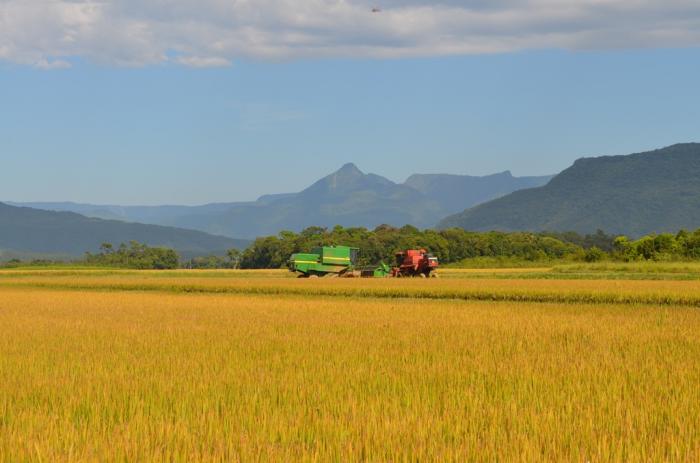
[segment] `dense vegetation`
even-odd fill
[[[128,245],[122,244],[116,248],[110,243],[103,243],[99,253],[86,253],[85,262],[90,265],[116,267],[136,269],[154,269],[158,270],[169,269],[175,269],[179,267],[180,259],[177,253],[172,249],[156,247],[150,247],[132,240]]]
[[[635,241],[631,241],[627,237],[621,236],[615,239],[612,257],[623,261],[644,260],[664,261],[683,260],[700,260],[700,229],[693,232],[682,230],[676,234],[669,234],[649,235]]]
[[[493,259],[487,262],[498,264],[497,259],[505,259],[507,263],[564,260],[594,262],[603,260],[626,261],[677,261],[700,260],[700,229],[693,232],[682,230],[676,234],[649,235],[634,241],[625,236],[614,237],[599,230],[596,234],[583,235],[573,232],[560,233],[498,232],[469,232],[461,229],[433,230],[421,231],[409,225],[399,228],[381,226],[372,231],[362,228],[345,228],[338,226],[331,230],[313,226],[300,233],[284,232],[276,236],[258,238],[240,257],[240,268],[277,268],[284,266],[291,253],[306,251],[321,245],[349,245],[361,248],[361,264],[372,264],[380,261],[391,262],[396,251],[412,248],[426,248],[438,256],[443,264],[451,264],[476,259]]]
[[[439,228],[460,227],[471,230],[573,230],[584,234],[600,229],[637,238],[651,233],[674,232],[681,229],[696,229],[700,224],[700,144],[680,144],[656,151],[625,156],[614,156],[580,159],[542,187],[518,191],[509,195],[475,207],[444,220]]]
[[[602,230],[588,236],[572,232],[559,233],[499,232],[469,232],[459,229],[421,231],[409,225],[399,228],[384,225],[372,230],[337,226],[332,229],[311,226],[300,233],[286,231],[278,235],[258,238],[245,252],[234,248],[228,250],[224,256],[210,255],[182,260],[174,250],[161,247],[151,247],[135,241],[115,247],[109,243],[103,243],[98,253],[86,253],[84,259],[67,262],[44,260],[23,261],[16,259],[6,262],[2,267],[37,266],[49,266],[67,263],[78,266],[99,266],[140,269],[173,269],[177,268],[200,269],[271,269],[284,267],[291,253],[309,251],[316,246],[331,245],[350,245],[361,249],[360,264],[393,263],[396,251],[412,248],[426,248],[439,257],[442,264],[490,266],[516,266],[534,263],[614,261],[612,262],[679,262],[700,260],[700,229],[693,232],[682,230],[675,234],[649,235],[636,240],[623,236],[606,235]]]
[[[460,229],[452,229],[440,231],[429,230],[421,231],[411,226],[396,228],[384,225],[372,231],[362,228],[345,228],[338,226],[330,230],[318,227],[310,227],[300,233],[283,232],[276,236],[258,238],[242,255],[241,268],[275,268],[283,266],[291,254],[296,252],[307,251],[316,246],[325,245],[349,245],[361,248],[361,264],[376,263],[380,261],[393,262],[394,254],[401,249],[425,248],[437,255],[443,263],[458,262],[468,258],[487,257],[505,257],[531,261],[547,259],[559,259],[577,256],[583,258],[584,250],[579,246],[545,234],[521,233],[503,233],[499,232],[481,233],[468,232]]]
[[[190,269],[239,269],[242,255],[242,251],[234,248],[227,251],[226,256],[221,256],[213,255],[194,257],[183,264],[184,267]]]

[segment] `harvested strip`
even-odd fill
[[[0,280],[0,287],[27,287],[80,290],[125,291],[149,291],[215,294],[287,295],[377,298],[454,299],[463,300],[573,303],[642,304],[700,307],[700,281],[629,281],[621,280],[609,281],[593,280],[589,281],[573,280],[511,280],[493,279],[429,281],[423,280],[377,280],[367,279],[303,280],[268,278],[238,278],[224,281],[210,278],[155,278],[126,276],[120,277],[84,276],[78,279],[71,277],[45,277],[7,278]]]

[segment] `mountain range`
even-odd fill
[[[118,244],[133,240],[153,246],[162,246],[175,249],[184,257],[207,254],[222,254],[229,248],[246,248],[248,241],[210,235],[203,232],[176,228],[86,217],[72,212],[58,212],[11,206],[0,202],[0,256],[66,256],[75,257],[83,255],[87,251],[96,251],[103,242]]]
[[[0,204],[0,253],[18,252],[76,256],[97,249],[102,242],[120,243],[135,240],[148,244],[176,248],[183,256],[220,253],[229,248],[246,246],[254,237],[278,234],[282,230],[299,231],[309,226],[375,227],[382,224],[398,226],[409,224],[422,228],[458,227],[476,231],[573,231],[590,234],[597,230],[636,237],[646,234],[700,228],[700,144],[688,142],[653,151],[623,156],[608,156],[579,159],[570,167],[554,177],[514,177],[508,172],[482,177],[441,174],[412,175],[403,183],[396,183],[379,175],[362,173],[354,164],[348,164],[297,193],[266,195],[253,202],[222,203],[199,206],[111,206],[68,203]]]
[[[458,227],[478,231],[492,230],[515,231],[574,231],[586,233],[601,229],[609,233],[636,237],[647,234],[700,228],[700,143],[676,144],[663,149],[623,156],[609,156],[580,159],[543,186],[517,191],[500,198],[476,206],[440,221],[439,228]]]
[[[501,173],[485,176],[476,176],[441,174],[418,174],[410,176],[404,184],[418,190],[430,199],[438,202],[446,214],[451,214],[490,200],[504,196],[514,191],[541,186],[550,181],[553,176],[514,177],[509,170]]]
[[[442,218],[475,205],[520,189],[543,185],[550,180],[552,176],[534,177],[515,177],[508,172],[482,177],[444,174],[419,174],[411,176],[405,183],[396,183],[379,175],[362,173],[354,164],[346,164],[339,170],[321,179],[298,193],[267,195],[260,197],[257,201],[210,204],[202,206],[121,206],[66,203],[7,203],[14,205],[54,211],[69,211],[91,217],[176,227],[202,231],[210,234],[251,239],[260,236],[276,234],[283,230],[299,231],[311,225],[329,227],[337,225],[373,228],[382,224],[400,226],[411,224],[420,228],[432,227]]]

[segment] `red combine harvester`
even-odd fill
[[[396,266],[392,272],[394,277],[420,277],[424,278],[431,277],[437,277],[437,273],[433,273],[439,267],[438,259],[424,249],[418,250],[409,250],[402,252],[396,253]]]

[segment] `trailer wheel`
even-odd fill
[[[319,278],[319,275],[314,274],[312,274],[308,276],[310,277],[308,278]]]

